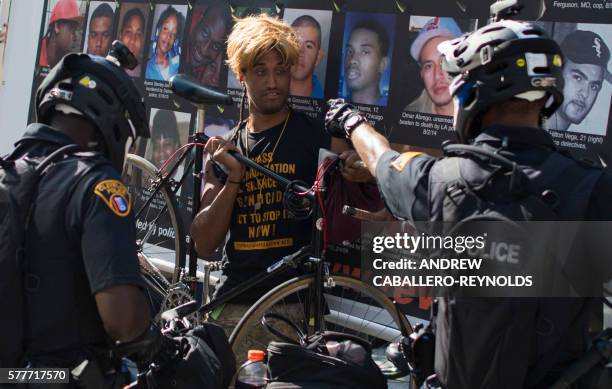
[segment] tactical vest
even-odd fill
[[[580,353],[585,346],[587,321],[594,302],[590,299],[484,298],[457,298],[439,299],[435,316],[436,348],[435,364],[438,377],[446,388],[484,387],[507,388],[531,387],[542,381],[552,368]],[[446,157],[433,164],[429,177],[429,221],[458,222],[491,209],[513,220],[584,220],[591,194],[603,171],[580,163],[558,152],[551,151],[539,166],[519,166],[508,160],[500,161],[490,156],[496,150],[486,145],[473,146],[453,145],[445,149]]]
[[[26,350],[27,356],[46,354],[61,350],[74,350],[88,344],[104,343],[107,338],[92,295],[82,261],[80,239],[78,232],[68,232],[66,226],[66,213],[69,206],[83,206],[83,202],[71,200],[75,196],[85,196],[93,194],[84,192],[77,185],[94,167],[110,163],[98,153],[88,152],[80,152],[50,168],[40,183],[30,228],[27,233],[25,251],[25,268],[29,275],[26,290]]]

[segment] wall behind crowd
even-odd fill
[[[386,0],[375,2],[364,0],[289,0],[283,1],[167,0],[91,1],[79,0],[46,0],[41,22],[39,47],[32,91],[38,86],[50,68],[67,52],[83,50],[96,55],[105,52],[114,38],[123,40],[138,58],[141,64],[130,73],[144,95],[149,114],[156,108],[175,112],[177,120],[193,122],[195,110],[191,104],[174,96],[169,88],[168,79],[176,73],[188,73],[202,84],[229,93],[237,105],[225,110],[209,107],[210,131],[217,133],[235,124],[238,116],[238,102],[242,90],[225,63],[225,39],[231,28],[232,18],[264,12],[277,16],[292,24],[305,43],[301,63],[292,71],[296,86],[291,101],[294,108],[318,118],[324,117],[324,100],[340,96],[358,105],[375,127],[395,143],[438,148],[444,140],[453,139],[452,104],[447,88],[449,81],[439,65],[439,55],[435,49],[438,43],[475,29],[487,22],[489,2],[472,0],[442,0],[430,1]],[[538,1],[529,1],[523,15],[524,20],[534,20],[561,44],[566,53],[566,103],[546,124],[559,147],[594,158],[611,150],[607,136],[610,120],[611,75],[609,62],[612,39],[612,2],[608,0],[574,2],[545,0],[541,8]],[[141,145],[140,153],[150,155],[149,145]],[[310,88],[296,88],[305,78]]]
[[[280,17],[292,25],[304,43],[299,63],[292,69],[291,104],[294,108],[320,120],[324,117],[326,100],[340,96],[356,104],[376,128],[393,143],[439,149],[443,141],[455,139],[452,120],[452,102],[448,92],[448,78],[441,68],[436,46],[442,41],[456,37],[486,24],[491,0],[440,0],[422,1],[400,0],[285,0],[277,2],[266,0],[138,0],[114,1],[46,0],[40,26],[40,37],[32,89],[32,94],[53,65],[67,52],[84,50],[93,54],[105,53],[113,39],[121,39],[138,58],[140,65],[129,73],[144,96],[152,130],[152,140],[138,144],[135,151],[159,166],[171,155],[171,151],[186,141],[195,121],[195,106],[171,93],[168,81],[175,73],[187,73],[203,85],[228,93],[236,103],[230,107],[207,107],[206,133],[210,135],[222,134],[234,126],[238,118],[241,87],[225,63],[225,40],[231,29],[232,18],[265,12]],[[545,124],[558,147],[595,160],[610,154],[612,140],[608,136],[610,125],[611,82],[610,49],[612,45],[612,1],[529,0],[522,16],[523,20],[534,21],[560,43],[566,53],[565,88],[566,101],[557,114]],[[190,214],[190,198],[181,195],[181,209]]]

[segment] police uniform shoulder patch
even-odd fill
[[[103,201],[111,210],[115,214],[120,217],[125,217],[131,212],[131,197],[127,188],[122,182],[113,179],[109,179],[99,182],[94,189],[94,193],[103,200]]]
[[[424,153],[420,152],[405,152],[401,154],[391,163],[391,166],[400,172],[404,170],[409,161],[416,157],[420,155],[424,155]]]

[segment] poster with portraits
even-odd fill
[[[290,103],[293,109],[298,110],[316,118],[321,118],[324,108],[326,72],[328,61],[328,54],[333,13],[332,9],[324,9],[284,8],[283,19],[291,26],[300,42],[300,54],[297,63],[292,66],[289,92],[290,96]]]
[[[71,52],[78,52],[82,50],[83,42],[83,32],[85,26],[88,2],[83,0],[47,0],[44,9],[41,32],[37,66],[40,68],[43,75],[47,75],[49,68],[53,67],[67,54]]]
[[[211,136],[226,134],[248,113],[248,104],[239,105],[244,93],[243,76],[229,68],[227,61],[227,38],[236,19],[264,13],[278,18],[291,27],[299,44],[299,55],[295,63],[283,70],[290,79],[287,85],[280,87],[271,83],[270,89],[281,94],[292,108],[320,121],[324,119],[327,100],[340,97],[356,105],[375,128],[397,148],[408,147],[440,149],[443,142],[456,139],[453,123],[454,102],[448,88],[451,80],[441,67],[437,46],[442,42],[475,30],[488,22],[490,0],[381,1],[355,0],[150,0],[46,0],[41,18],[38,52],[36,58],[32,96],[51,68],[69,52],[84,52],[94,55],[105,55],[111,42],[116,39],[122,41],[140,63],[127,72],[143,95],[152,131],[152,139],[137,144],[133,151],[160,167],[178,147],[188,143],[194,129],[197,106],[171,92],[169,79],[182,72],[202,86],[227,93],[235,103],[228,107],[207,106],[204,132]],[[612,0],[532,0],[524,2],[521,18],[545,30],[561,47],[564,53],[564,102],[556,112],[543,123],[558,148],[598,162],[612,159],[611,101],[612,97],[612,66],[610,62],[612,43]],[[337,246],[335,261],[343,273],[352,274],[358,263],[358,246]],[[178,196],[188,232],[193,190],[183,185]],[[427,303],[411,301],[421,312],[428,307]],[[34,120],[35,104],[31,104],[30,119]]]
[[[109,52],[113,38],[113,28],[115,21],[115,15],[116,3],[109,1],[91,1],[89,8],[85,32],[84,46],[83,51],[88,54],[105,57]]]
[[[413,15],[408,16],[402,15],[402,23],[405,27],[401,35],[405,37],[398,52],[398,58],[392,84],[397,87],[393,102],[394,121],[388,136],[391,141],[395,143],[435,148],[439,148],[443,141],[454,138],[453,116],[454,104],[449,89],[451,79],[441,67],[441,55],[437,48],[441,42],[458,37],[477,28],[478,19],[463,19],[451,16]]]
[[[551,134],[558,147],[574,151],[581,155],[588,155],[591,151],[602,155],[606,150],[604,146],[608,130],[612,91],[612,83],[610,56],[610,47],[612,47],[612,31],[609,25],[590,23],[536,22],[535,24],[546,31],[560,46],[564,54],[564,63],[563,67],[564,85],[563,89],[564,101],[552,116],[546,119],[544,126]]]
[[[125,70],[131,77],[140,78],[143,74],[143,64],[145,51],[148,40],[146,36],[147,26],[150,24],[151,10],[148,4],[137,2],[123,2],[119,10],[119,15],[116,35],[115,38],[123,43],[134,55],[138,61],[138,65],[133,69]]]

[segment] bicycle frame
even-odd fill
[[[164,174],[160,174],[150,196],[136,213],[136,217],[147,207],[162,187],[166,184],[175,194],[183,183],[189,172],[193,172],[193,198],[192,219],[196,217],[201,204],[200,196],[202,175],[204,153],[203,146],[209,138],[203,131],[203,126],[205,113],[203,108],[199,108],[197,115],[197,125],[199,130],[189,137],[189,144],[178,158]],[[322,245],[320,233],[317,229],[316,222],[320,216],[320,209],[316,198],[309,192],[309,188],[296,185],[291,181],[265,167],[260,165],[238,153],[231,153],[235,158],[245,165],[254,169],[264,175],[277,181],[286,190],[291,184],[314,204],[314,216],[311,249],[309,253],[310,259],[315,265],[315,273],[317,277],[317,283],[321,283],[323,270],[322,258],[318,258]],[[239,287],[232,289],[214,301],[204,305],[199,310],[203,312],[209,312],[215,308],[229,301],[246,290],[254,286],[286,271],[291,267],[295,266],[305,258],[306,254],[303,247],[295,253],[286,257],[270,267],[268,272],[255,277]],[[194,241],[190,239],[188,254],[188,275],[181,278],[190,288],[192,293],[195,293],[197,279],[196,275],[197,267],[197,254]],[[179,167],[191,153],[195,147],[195,156],[187,163],[181,178],[177,182],[172,178]],[[315,297],[315,312],[321,312],[319,301],[322,295],[322,290],[317,290]],[[317,329],[319,328],[321,317],[317,313],[315,317]],[[165,211],[165,207],[160,211],[160,215]]]
[[[309,266],[308,273],[313,275],[315,281],[308,291],[310,298],[305,300],[304,305],[305,313],[314,313],[314,331],[322,330],[326,305],[324,299],[324,288],[335,286],[332,278],[329,274],[329,268],[325,260],[323,213],[324,196],[327,190],[324,179],[325,171],[321,176],[318,169],[315,191],[297,182],[293,182],[282,176],[236,152],[230,152],[239,162],[278,182],[285,191],[290,190],[293,196],[301,196],[308,199],[312,208],[311,244],[301,248],[296,252],[285,257],[273,264],[263,273],[217,297],[214,301],[206,303],[207,292],[203,299],[203,304],[197,310],[204,314],[208,313],[255,286],[302,264]],[[152,189],[153,194],[142,207],[146,207],[164,185],[176,194],[189,172],[193,172],[193,200],[192,219],[196,217],[201,205],[202,174],[204,155],[204,144],[210,139],[204,132],[205,113],[204,104],[218,101],[219,97],[211,97],[211,92],[200,86],[181,80],[178,89],[182,89],[183,94],[177,93],[197,104],[196,130],[189,138],[189,144],[183,147],[184,151],[176,159],[172,159],[168,170],[162,167]],[[194,240],[190,239],[188,254],[189,257],[188,274],[184,275],[185,263],[180,263],[179,280],[188,285],[192,296],[195,296],[197,281],[197,257]],[[179,167],[191,153],[195,146],[194,158],[188,162],[178,183],[172,178]],[[406,336],[409,332],[409,324],[405,327],[400,319],[400,330]],[[325,163],[325,170],[329,169],[337,160]],[[210,267],[205,267],[205,276],[209,275]],[[165,212],[164,207],[159,214]],[[195,93],[195,98],[189,98]]]

